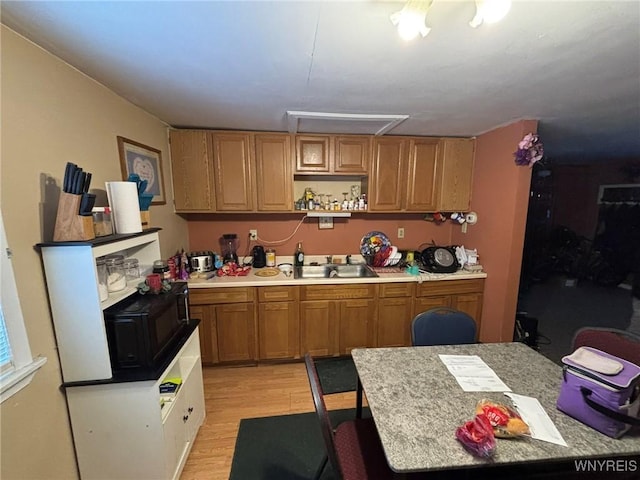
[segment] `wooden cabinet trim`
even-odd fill
[[[299,287],[295,286],[292,287],[288,286],[272,286],[268,287],[257,287],[258,291],[258,301],[262,303],[266,302],[298,301],[300,296]]]
[[[190,304],[197,305],[207,305],[232,303],[253,302],[255,298],[255,287],[228,287],[230,288],[212,289],[190,289]]]
[[[301,300],[339,300],[361,298],[373,298],[376,291],[376,286],[372,284],[348,284],[344,285],[327,285],[301,286],[300,297]]]
[[[452,280],[429,282],[423,282],[422,284],[418,284],[416,290],[416,297],[423,297],[439,295],[452,295],[464,293],[482,293],[484,289],[484,279],[467,279],[465,280]]]
[[[379,292],[378,296],[382,298],[393,297],[410,297],[414,295],[414,282],[407,282],[403,283],[384,283],[379,285]]]

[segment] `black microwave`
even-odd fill
[[[104,310],[105,325],[112,368],[114,372],[136,369],[141,370],[152,370],[162,363],[171,349],[184,335],[188,327],[189,320],[188,299],[188,288],[186,282],[176,282],[171,285],[171,290],[163,293],[142,295],[137,293]]]

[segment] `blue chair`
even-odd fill
[[[473,318],[466,313],[449,307],[437,307],[421,313],[416,316],[413,320],[411,326],[412,346],[418,346],[465,344],[476,343],[476,324]]]

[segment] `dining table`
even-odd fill
[[[626,471],[633,470],[640,478],[640,432],[632,430],[619,439],[611,438],[559,411],[556,403],[563,377],[563,370],[560,366],[523,343],[482,343],[457,345],[381,348],[357,348],[350,351],[358,374],[357,417],[362,415],[362,393],[366,396],[367,403],[376,426],[389,467],[395,472],[402,473],[487,469],[497,472],[503,467],[517,467],[522,471],[543,465],[560,465],[574,472],[583,468],[616,468]],[[536,398],[566,444],[562,445],[526,436],[496,440],[496,449],[490,458],[482,458],[472,454],[455,438],[456,429],[474,418],[478,401],[487,400],[513,406],[503,391],[464,391],[443,361],[440,355],[478,356],[513,393]],[[607,460],[619,463],[585,463],[594,459]]]

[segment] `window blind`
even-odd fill
[[[3,373],[12,369],[13,369],[12,353],[10,344],[8,336],[1,304],[0,305],[0,373]]]

